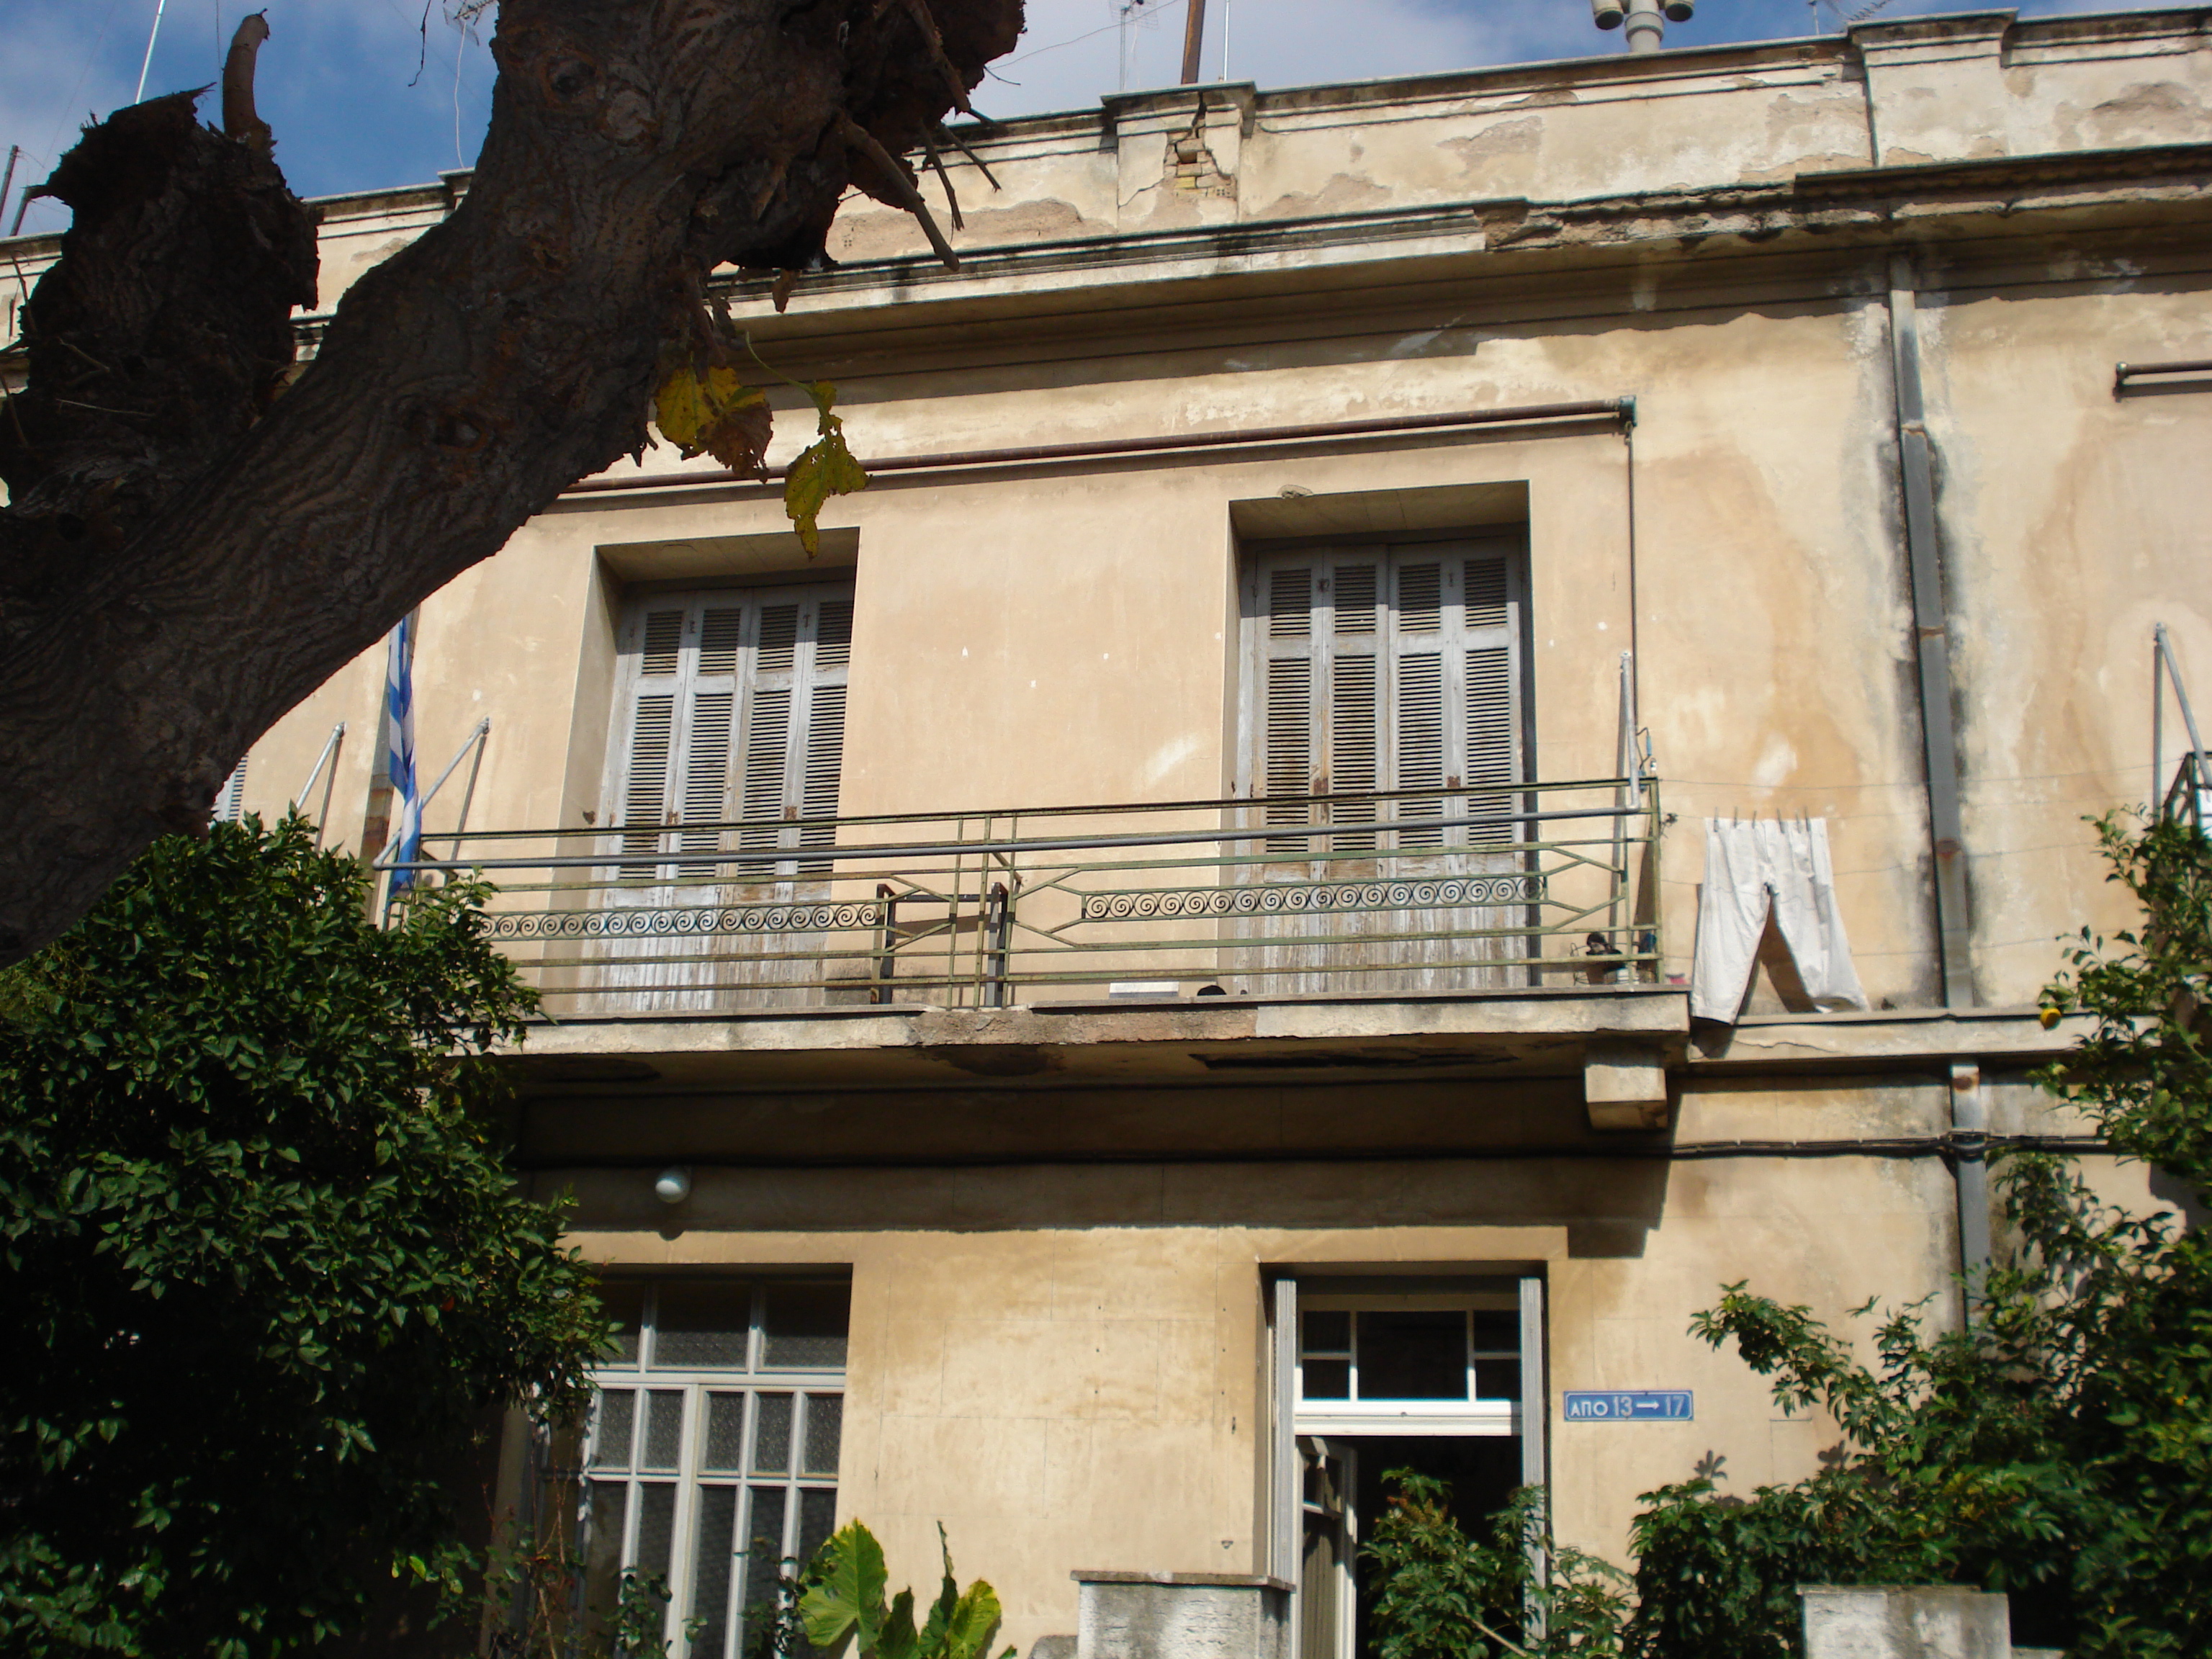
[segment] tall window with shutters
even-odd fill
[[[623,634],[616,762],[610,780],[624,884],[787,881],[827,870],[805,849],[832,845],[839,791],[853,611],[850,587],[842,585],[649,597],[633,606]]]
[[[1243,793],[1261,799],[1260,821],[1283,828],[1329,826],[1331,834],[1271,837],[1270,850],[1292,853],[1305,846],[1330,863],[1381,854],[1412,854],[1507,845],[1517,838],[1510,823],[1450,823],[1511,811],[1510,786],[1527,781],[1524,564],[1517,536],[1305,548],[1261,555],[1247,568],[1243,599],[1246,670]],[[1374,793],[1416,792],[1380,804]]]

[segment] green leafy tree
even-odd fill
[[[366,923],[359,865],[317,848],[297,817],[265,830],[256,821],[157,842],[73,932],[7,975],[0,1012],[0,1318],[13,1346],[0,1375],[0,1651],[250,1657],[295,1650],[348,1626],[389,1575],[458,1584],[465,1559],[450,1477],[495,1408],[520,1401],[549,1413],[575,1408],[605,1328],[586,1269],[559,1244],[560,1212],[520,1195],[483,1128],[491,1046],[518,1036],[532,999],[482,934],[482,889],[465,883],[417,893],[389,931]]]
[[[1999,1184],[2020,1244],[1986,1276],[1969,1329],[1931,1334],[1918,1308],[1893,1313],[1875,1331],[1875,1363],[1865,1366],[1805,1308],[1784,1306],[1735,1285],[1692,1328],[1716,1346],[1732,1341],[1788,1411],[1824,1407],[1844,1432],[1829,1467],[1810,1480],[1724,1499],[1707,1477],[1648,1494],[1635,1530],[1639,1607],[1628,1632],[1632,1650],[1650,1659],[1765,1659],[1797,1650],[1797,1583],[1961,1583],[2008,1593],[2021,1640],[2065,1645],[2076,1659],[2173,1659],[2212,1647],[2212,1241],[2169,1211],[2139,1212],[2100,1200],[2069,1160],[2036,1152],[2008,1159]],[[2141,904],[2142,925],[2103,940],[2084,929],[2045,1006],[2093,1017],[2093,1034],[2039,1082],[2087,1115],[2116,1152],[2153,1169],[2154,1186],[2201,1215],[2212,1193],[2212,844],[2192,829],[2160,822],[2136,835],[2109,818],[2099,826],[2111,873]]]
[[[1621,1652],[1620,1631],[1626,1609],[1626,1576],[1607,1563],[1555,1543],[1547,1532],[1541,1488],[1521,1488],[1492,1521],[1489,1543],[1472,1541],[1449,1512],[1449,1484],[1402,1467],[1382,1474],[1392,1496],[1361,1550],[1373,1589],[1370,1613],[1376,1659],[1499,1659],[1508,1654],[1534,1659],[1611,1659]]]

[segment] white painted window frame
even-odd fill
[[[592,1489],[595,1483],[621,1483],[626,1489],[617,1563],[621,1569],[637,1565],[645,1487],[673,1486],[675,1492],[668,1574],[670,1597],[664,1629],[673,1659],[738,1659],[744,1649],[744,1603],[750,1569],[753,1492],[775,1486],[786,1493],[777,1564],[799,1555],[805,1492],[837,1493],[839,1472],[806,1473],[805,1440],[813,1400],[835,1398],[839,1403],[841,1461],[845,1367],[770,1367],[764,1363],[768,1282],[737,1279],[731,1289],[750,1289],[745,1364],[739,1366],[661,1366],[653,1363],[661,1281],[645,1285],[636,1360],[598,1366],[590,1376],[596,1393],[580,1470],[578,1552],[588,1559],[593,1551]],[[721,1647],[716,1650],[691,1647],[683,1633],[692,1613],[703,1490],[734,1486],[738,1495]],[[649,1395],[657,1391],[682,1392],[682,1440],[673,1471],[641,1470]],[[706,1469],[708,1395],[742,1394],[745,1398],[740,1470]],[[764,1474],[753,1471],[763,1395],[793,1395],[787,1471]],[[605,1390],[632,1390],[631,1457],[620,1469],[600,1466]]]

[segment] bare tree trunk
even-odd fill
[[[262,416],[240,323],[230,340],[228,408],[166,447],[149,445],[125,404],[96,430],[65,427],[87,414],[40,401],[40,372],[64,344],[32,335],[33,386],[0,458],[15,501],[0,519],[0,758],[10,787],[0,827],[0,961],[52,939],[158,834],[204,826],[215,791],[252,740],[427,595],[499,547],[564,488],[638,447],[661,343],[685,337],[708,272],[720,264],[802,270],[816,259],[845,185],[902,203],[912,191],[848,137],[848,118],[895,156],[911,148],[1019,35],[1021,0],[505,0],[493,50],[500,70],[490,129],[469,193],[452,217],[356,283],[337,311],[315,362]],[[301,274],[281,251],[240,257],[274,291]],[[51,283],[67,290],[70,246],[31,307],[34,331]],[[117,131],[171,99],[124,112],[98,131]],[[207,143],[247,153],[252,143],[194,129]]]

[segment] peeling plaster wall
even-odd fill
[[[1910,23],[1865,25],[1850,32],[1863,60],[1881,165],[1890,165],[2202,141],[2207,99],[2212,97],[2212,54],[2208,54],[2205,11],[2194,9],[2017,23],[2011,10],[1967,14]]]
[[[1879,1295],[1891,1306],[1933,1294],[1942,1316],[1954,1248],[1948,1174],[1936,1159],[1747,1160],[1702,1164],[1563,1163],[1110,1167],[957,1172],[702,1170],[680,1214],[653,1202],[647,1172],[550,1172],[544,1189],[574,1182],[580,1202],[575,1241],[592,1258],[640,1271],[706,1264],[852,1263],[854,1291],[839,1514],[866,1517],[889,1547],[894,1583],[927,1578],[941,1518],[963,1568],[999,1587],[1015,1644],[1074,1628],[1073,1566],[1187,1572],[1256,1570],[1253,1462],[1266,1437],[1264,1277],[1267,1270],[1447,1263],[1541,1264],[1550,1280],[1551,1388],[1684,1387],[1697,1395],[1693,1423],[1552,1425],[1556,1519],[1563,1541],[1624,1561],[1636,1492],[1684,1478],[1707,1451],[1721,1454],[1732,1492],[1805,1473],[1837,1432],[1822,1415],[1785,1419],[1750,1370],[1687,1334],[1688,1311],[1713,1304],[1723,1282],[1749,1278],[1763,1293],[1836,1311]],[[1946,1109],[1938,1081],[1915,1087],[1706,1085],[1685,1097],[1684,1136],[1927,1133]]]
[[[2057,964],[2056,933],[2123,920],[2079,816],[2148,793],[2148,646],[2160,621],[2212,696],[2212,540],[2202,485],[2212,400],[2201,388],[2112,396],[2115,362],[2212,357],[2199,184],[2146,171],[2074,195],[2045,182],[1874,210],[1686,205],[1677,197],[1886,163],[2196,143],[2212,53],[2199,10],[2021,24],[2002,13],[1863,28],[1839,40],[1452,75],[1370,87],[1139,94],[977,141],[1006,190],[947,156],[969,224],[962,246],[1053,251],[999,276],[938,277],[905,216],[850,206],[831,248],[854,268],[800,290],[781,319],[750,289],[737,301],[774,362],[836,380],[855,448],[872,459],[1636,397],[1635,429],[1528,428],[899,473],[824,510],[828,553],[808,567],[774,495],[654,454],[602,480],[654,488],[568,495],[423,607],[417,763],[432,776],[483,714],[495,720],[473,821],[494,828],[603,823],[615,615],[639,584],[851,572],[856,604],[842,807],[849,813],[1212,798],[1236,778],[1237,568],[1255,533],[1449,527],[1455,503],[1504,501],[1528,538],[1536,775],[1552,781],[1611,774],[1620,652],[1632,647],[1668,813],[1659,864],[1668,973],[1687,972],[1707,815],[1798,813],[1827,819],[1857,968],[1875,1003],[1923,1010],[1937,999],[1925,785],[1891,369],[1891,251],[1917,289],[1982,1000],[2025,1004]],[[1014,1642],[1074,1629],[1073,1567],[1244,1571],[1254,1566],[1265,1273],[1295,1266],[1541,1265],[1551,1285],[1552,1388],[1692,1388],[1691,1425],[1553,1425],[1560,1533],[1619,1560],[1635,1495],[1722,1453],[1732,1492],[1809,1473],[1833,1425],[1777,1415],[1759,1378],[1686,1336],[1687,1316],[1735,1279],[1834,1319],[1866,1297],[1948,1299],[1957,1245],[1951,1179],[1936,1158],[1358,1161],[1328,1147],[1557,1144],[1579,1104],[1570,1071],[1514,1084],[1131,1090],[1112,1100],[978,1086],[931,1121],[930,1155],[1035,1143],[1068,1164],[1026,1169],[707,1170],[672,1216],[636,1170],[547,1170],[543,1189],[575,1186],[580,1248],[620,1267],[849,1263],[855,1310],[841,1504],[885,1536],[896,1582],[927,1582],[941,1517],[967,1572],[1000,1587]],[[1679,1141],[1932,1135],[1948,1127],[1942,1066],[1850,1048],[1848,1020],[1817,1027],[1853,1073],[1677,1078]],[[757,1115],[783,1109],[816,1152],[867,1150],[859,1090],[563,1104],[539,1124],[561,1159],[608,1145],[757,1148]],[[344,718],[332,838],[358,835],[383,670],[366,654],[256,744],[246,805],[278,811]],[[325,204],[325,298],[447,209],[447,187]],[[1085,1164],[1121,1131],[1181,1129],[1190,1163]],[[1991,1079],[1996,1129],[2073,1131],[2013,1078]],[[1200,1152],[1320,1146],[1311,1164],[1208,1165]],[[811,428],[778,389],[781,462]],[[2141,1172],[2100,1164],[2100,1190],[2142,1200]],[[1534,203],[1486,216],[1448,206],[1504,196]],[[1297,220],[1255,252],[1232,233]]]

